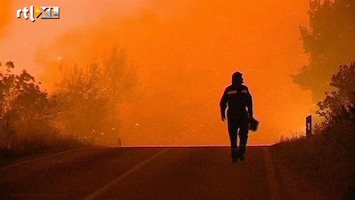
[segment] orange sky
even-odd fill
[[[139,0],[97,1],[45,0],[31,1],[20,0],[16,1],[1,1],[1,14],[0,35],[0,62],[12,60],[19,69],[26,68],[43,82],[45,87],[50,88],[56,78],[55,66],[62,62],[68,63],[86,64],[98,57],[115,45],[126,49],[129,62],[136,67],[140,84],[135,92],[134,98],[121,106],[121,123],[120,134],[125,145],[192,145],[196,144],[201,145],[228,144],[226,125],[220,121],[219,104],[220,97],[224,89],[230,82],[230,76],[236,70],[243,72],[245,82],[254,97],[255,117],[261,122],[259,132],[250,134],[250,144],[269,144],[279,140],[281,135],[289,135],[298,131],[303,131],[305,118],[310,112],[312,105],[309,93],[301,91],[292,81],[290,75],[297,72],[300,67],[307,63],[307,57],[303,52],[299,31],[299,25],[308,25],[308,0],[294,0],[290,1],[272,0],[239,1],[229,0],[218,1],[210,0]],[[57,20],[38,20],[34,22],[16,18],[16,9],[32,5],[56,5],[61,7],[61,18]]]

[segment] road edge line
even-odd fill
[[[13,167],[21,165],[26,164],[37,161],[53,157],[64,154],[68,153],[85,149],[87,149],[87,147],[83,147],[79,148],[76,148],[64,151],[62,151],[55,153],[47,155],[44,155],[37,158],[30,159],[17,162],[7,165],[0,167],[0,169],[4,169]]]
[[[281,200],[279,186],[278,182],[275,177],[274,169],[270,152],[270,147],[265,147],[263,150],[264,155],[265,159],[265,166],[269,184],[268,183],[270,194],[270,199],[277,200]]]
[[[111,181],[91,194],[84,198],[84,200],[92,200],[98,197],[111,188],[120,181],[130,175],[134,172],[138,170],[146,164],[155,158],[169,150],[170,149],[165,149],[157,153],[140,163],[123,174],[119,176],[115,179]]]

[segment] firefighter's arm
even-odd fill
[[[247,108],[250,120],[251,119],[253,118],[253,106],[252,97],[250,93],[249,92],[248,90],[247,97]]]
[[[221,100],[220,101],[220,106],[221,120],[224,122],[226,118],[225,113],[227,106],[227,100],[226,91],[225,91],[222,96]]]

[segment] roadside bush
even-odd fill
[[[47,92],[40,89],[40,83],[36,82],[33,76],[24,70],[18,75],[17,75],[12,72],[15,66],[12,62],[7,62],[5,66],[1,66],[0,79],[0,122],[1,126],[0,135],[0,148],[3,150],[15,151],[36,150],[43,148],[48,145],[48,141],[55,137],[57,132],[52,123],[55,116],[53,110],[54,104],[48,96]]]
[[[355,161],[354,157],[355,153],[355,111],[354,107],[355,103],[355,63],[348,65],[340,66],[339,72],[333,75],[330,85],[336,89],[332,93],[327,93],[325,98],[322,102],[318,103],[319,109],[317,113],[325,120],[316,126],[314,136],[307,138],[295,138],[291,140],[284,140],[274,146],[273,151],[275,160],[288,168],[292,173],[308,182],[314,191],[318,190],[326,192],[331,197],[343,199],[351,199],[355,194],[355,173],[353,169],[355,165]]]

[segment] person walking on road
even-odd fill
[[[231,146],[231,150],[232,162],[237,162],[239,158],[239,160],[244,161],[245,157],[246,147],[248,138],[249,126],[249,122],[254,119],[253,116],[253,112],[252,97],[247,86],[243,85],[243,80],[242,73],[238,72],[234,72],[232,76],[232,84],[225,88],[224,92],[220,101],[221,118],[223,122],[228,121],[228,129]],[[239,149],[237,143],[237,139],[239,136]],[[226,110],[227,112],[227,119],[226,116]]]

